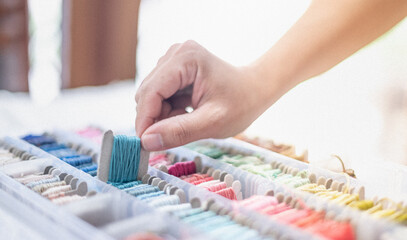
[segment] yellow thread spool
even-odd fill
[[[360,201],[355,201],[349,204],[350,207],[356,208],[360,210],[366,210],[372,208],[374,206],[374,202],[370,200],[362,200]]]
[[[374,206],[366,211],[367,213],[372,214],[378,211],[383,209],[383,207],[381,203],[377,204],[376,206]]]

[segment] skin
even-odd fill
[[[407,16],[407,0],[346,0],[336,1],[314,0],[306,12],[276,44],[257,60],[248,66],[233,66],[214,55],[194,41],[190,41],[180,44],[174,44],[158,62],[156,66],[143,82],[136,94],[137,109],[136,130],[146,150],[154,151],[167,149],[205,138],[223,138],[235,135],[246,128],[285,93],[298,84],[328,70],[389,30]],[[191,113],[186,113],[185,108],[190,105],[195,110]]]

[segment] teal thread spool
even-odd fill
[[[133,181],[137,180],[138,170],[140,159],[141,143],[138,137],[133,136],[115,135],[114,140],[111,158],[109,176],[108,181],[116,183],[124,183]]]
[[[112,131],[109,130],[105,132],[103,137],[97,174],[98,179],[104,182],[108,182],[115,185],[120,186],[121,183],[133,182],[137,180],[141,180],[143,176],[147,173],[148,167],[149,152],[148,152],[141,148],[141,139],[135,136],[114,135]]]

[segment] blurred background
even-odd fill
[[[52,128],[75,128],[93,124],[106,128],[134,128],[135,105],[134,94],[138,85],[153,68],[158,60],[172,44],[193,39],[223,59],[235,65],[249,64],[272,46],[306,10],[311,1],[229,0],[144,0],[101,1],[93,0],[0,0],[0,135],[15,135]],[[299,85],[283,97],[246,130],[248,135],[266,137],[276,141],[295,145],[299,151],[308,149],[310,163],[332,168],[340,168],[338,161],[332,159],[331,154],[336,154],[342,157],[347,167],[355,169],[357,175],[369,177],[369,173],[363,170],[366,166],[386,162],[389,168],[393,168],[390,162],[407,164],[407,21],[405,20],[383,36],[326,73]],[[396,181],[407,186],[407,181]]]

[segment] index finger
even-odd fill
[[[162,65],[150,78],[145,80],[145,82],[138,91],[138,99],[136,121],[136,131],[139,136],[141,136],[147,128],[154,124],[161,114],[162,108],[162,102],[172,96],[179,90],[184,88],[188,85],[192,83],[193,80],[183,77],[183,66],[177,61],[170,61]]]

